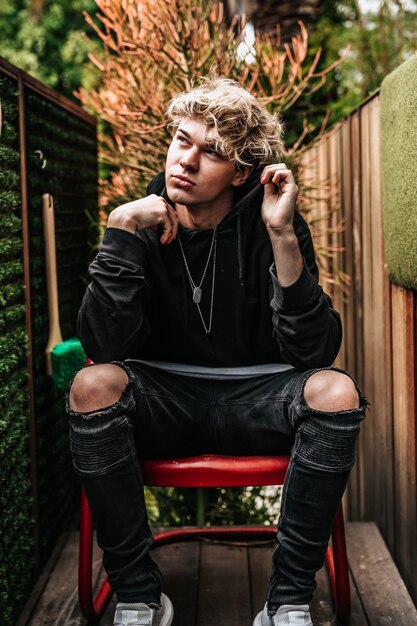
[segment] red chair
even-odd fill
[[[197,487],[233,487],[276,485],[283,484],[290,456],[242,457],[234,457],[206,455],[197,457],[160,461],[142,461],[141,466],[145,485],[154,486]],[[89,621],[96,621],[100,619],[113,592],[106,579],[94,599],[92,593],[92,570],[93,522],[85,495],[82,491],[80,537],[79,582],[79,601],[83,616]],[[332,531],[332,546],[328,546],[326,561],[336,615],[342,622],[350,616],[350,591],[342,503],[340,505]],[[155,536],[155,545],[204,537],[220,539],[241,537],[250,538],[276,538],[276,528],[266,527],[236,527],[181,528],[167,531]]]

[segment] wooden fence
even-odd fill
[[[311,187],[326,188],[326,193],[320,192],[311,211],[310,218],[330,217],[315,224],[317,231],[314,236],[316,244],[339,243],[346,249],[335,258],[323,258],[323,269],[333,274],[341,270],[350,276],[350,285],[345,296],[327,280],[321,281],[342,316],[344,331],[343,345],[335,364],[352,372],[371,404],[358,439],[356,462],[345,498],[345,506],[349,520],[375,520],[381,531],[413,599],[417,603],[417,515],[416,372],[415,367],[417,341],[416,314],[416,293],[389,283],[384,252],[380,151],[380,96],[378,92],[357,109],[325,138],[313,145],[302,157],[300,163],[300,180],[311,188],[305,195],[312,194]],[[339,225],[342,219],[345,227],[342,233],[329,232],[328,227]]]

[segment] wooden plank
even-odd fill
[[[359,113],[355,113],[351,118],[350,130],[351,160],[350,164],[351,178],[351,190],[352,233],[353,251],[352,260],[354,269],[352,289],[354,294],[354,311],[353,315],[354,327],[354,367],[352,372],[361,388],[363,384],[363,321],[362,280],[362,241],[361,232],[362,228],[361,203],[361,157],[360,134],[361,129]],[[359,441],[357,447],[358,452],[355,465],[350,476],[348,497],[350,518],[357,519],[360,514],[361,467],[362,463],[361,450],[361,442]]]
[[[368,313],[372,326],[373,332],[372,336],[373,368],[371,375],[373,383],[372,414],[367,416],[371,421],[373,440],[373,472],[370,483],[367,487],[367,495],[366,500],[369,506],[365,514],[367,518],[378,522],[379,528],[391,547],[394,545],[393,537],[394,517],[393,467],[392,412],[391,334],[390,303],[390,290],[383,243],[380,146],[380,98],[375,98],[367,104],[369,109],[370,153],[370,173],[371,229],[372,233],[371,254],[373,262],[372,271],[372,310]]]
[[[345,250],[342,259],[342,269],[349,276],[350,280],[347,296],[343,309],[343,319],[344,335],[343,342],[345,347],[344,352],[344,360],[343,367],[352,373],[355,372],[355,354],[356,350],[354,317],[355,305],[355,295],[354,284],[355,274],[353,232],[352,188],[351,181],[352,174],[351,169],[351,119],[349,118],[340,130],[341,174],[341,216],[344,221],[344,228],[342,240]]]
[[[27,623],[33,626],[44,626],[49,625],[74,626],[77,620],[82,623],[78,607],[78,565],[79,543],[79,533],[74,531],[68,534],[59,559],[41,596],[31,620]],[[95,544],[93,555],[93,581],[101,569],[101,552]]]
[[[38,579],[23,610],[14,626],[25,626],[29,621],[35,611],[41,597],[46,587],[54,569],[61,555],[64,546],[68,539],[68,533],[63,533],[59,538],[49,559],[44,569]]]
[[[173,626],[194,626],[196,618],[196,610],[198,599],[199,568],[201,544],[197,542],[166,545],[151,552],[152,556],[160,568],[164,578],[163,590],[170,598],[174,605],[174,619]]]
[[[212,626],[216,624],[226,624],[230,626],[239,626],[243,624],[250,624],[252,615],[251,610],[249,577],[247,563],[247,547],[233,547],[229,545],[223,545],[216,543],[204,543],[201,547],[201,563],[198,604],[197,626]]]
[[[250,578],[251,582],[252,620],[266,602],[266,593],[268,586],[271,571],[272,555],[275,545],[271,546],[259,547],[248,547]],[[316,579],[317,585],[311,605],[311,613],[315,626],[336,626],[336,620],[331,599],[328,577],[324,566],[317,574]],[[358,626],[353,623],[349,626]]]
[[[417,600],[417,584],[415,578],[415,569],[417,558],[416,522],[417,518],[416,503],[416,416],[415,355],[416,351],[415,312],[415,297],[412,291],[392,285],[392,341],[393,349],[394,449],[395,469],[394,480],[395,506],[395,558],[403,577],[413,595]]]
[[[356,348],[355,373],[359,384],[363,385],[363,305],[362,294],[363,290],[362,283],[362,219],[361,196],[361,166],[362,162],[360,137],[361,129],[361,121],[358,113],[351,118],[351,144],[352,198],[353,220],[353,234],[355,277],[355,328]]]
[[[257,614],[265,606],[267,592],[272,566],[272,554],[277,544],[275,541],[263,546],[259,546],[255,545],[248,547],[248,562],[250,581],[252,613],[252,621]]]
[[[248,548],[250,577],[251,583],[252,619],[264,605],[266,600],[266,592],[270,575],[272,554],[276,544],[270,546],[252,546]],[[311,605],[311,615],[315,626],[336,626],[337,623],[332,601],[328,576],[325,566],[316,575],[317,587],[315,591]],[[349,626],[369,626],[359,598],[353,578],[350,575],[351,600],[352,608]]]
[[[312,620],[315,626],[337,626],[337,621],[332,602],[329,582],[327,572],[325,566],[317,572],[316,577],[317,587],[314,593],[310,608]],[[352,626],[351,622],[348,626]]]
[[[364,357],[362,391],[371,400],[371,412],[368,419],[362,424],[361,431],[357,446],[361,457],[361,462],[359,466],[359,482],[360,486],[359,505],[361,519],[372,519],[370,502],[372,498],[371,480],[373,479],[373,472],[375,457],[374,453],[373,424],[374,390],[373,386],[374,380],[373,324],[373,309],[372,290],[373,274],[372,241],[373,236],[371,222],[372,200],[370,193],[370,181],[371,177],[370,164],[370,115],[369,108],[366,106],[361,109],[361,195],[362,217],[361,223],[362,245],[362,282]]]
[[[151,556],[157,563],[160,568],[164,578],[163,590],[170,598],[174,606],[174,617],[173,626],[195,626],[198,591],[199,563],[200,559],[200,542],[188,542],[168,545],[154,549]],[[116,599],[114,598],[109,604],[101,621],[101,626],[113,626]],[[101,582],[105,573],[103,568],[101,575]],[[73,612],[72,619],[76,618],[77,613]]]
[[[300,203],[305,210],[304,216],[309,224],[313,239],[315,242],[315,233],[316,229],[315,225],[316,213],[316,202],[317,190],[315,189],[316,179],[316,170],[315,153],[312,147],[310,149],[303,153],[300,160],[299,169],[299,183],[301,183]]]
[[[324,291],[332,297],[333,293],[333,287],[326,277],[331,270],[331,266],[330,259],[326,256],[330,239],[329,228],[331,224],[329,193],[329,173],[328,169],[329,161],[328,153],[329,149],[329,138],[324,138],[315,148],[317,157],[318,171],[318,177],[317,181],[320,193],[320,198],[317,204],[317,215],[320,222],[320,234],[317,240],[321,249],[324,253],[322,257],[322,266],[324,271],[322,272],[321,281]]]
[[[341,182],[340,143],[340,128],[336,131],[333,131],[329,138],[329,149],[328,153],[329,165],[330,196],[329,201],[331,216],[330,223],[332,231],[329,238],[331,246],[334,248],[333,255],[331,262],[332,273],[334,277],[343,270],[343,255],[341,251],[337,253],[337,249],[342,247],[343,243],[342,233],[338,232],[341,227],[342,218],[341,203],[341,190],[340,186]],[[344,309],[344,296],[340,286],[334,285],[332,295],[333,304],[336,310],[340,313],[343,327]],[[345,360],[345,343],[342,341],[341,347],[335,363],[336,366],[343,367]]]
[[[341,367],[356,376],[356,369],[355,365],[356,357],[355,314],[356,306],[355,271],[353,229],[353,203],[351,156],[351,117],[346,122],[340,129],[340,184],[341,218],[344,224],[344,229],[342,235],[342,244],[344,248],[344,253],[342,257],[341,269],[347,274],[350,280],[347,289],[347,294],[344,300],[342,311],[343,335],[343,343],[344,349]],[[356,468],[354,468],[351,475],[343,501],[344,510],[346,519],[350,519],[351,513],[352,500],[358,498]],[[355,512],[357,507],[353,507]]]
[[[347,539],[350,567],[359,591],[360,598],[363,605],[370,624],[381,626],[389,625],[402,626],[417,626],[417,611],[411,599],[387,548],[375,524],[369,523],[356,522],[347,526]]]
[[[264,605],[275,541],[266,546],[224,545],[212,542],[203,544],[201,548],[201,559],[197,558],[200,548],[197,541],[158,548],[154,555],[165,575],[165,590],[173,600],[175,615],[174,626],[203,626],[215,624],[226,624],[230,626],[239,626],[252,623],[253,617]],[[348,626],[372,626],[388,624],[398,626],[417,626],[416,610],[375,524],[355,522],[346,524],[349,564],[351,576],[352,614]],[[46,587],[33,619],[25,624],[37,625],[86,626],[79,612],[76,590],[77,569],[78,533],[71,533]],[[317,584],[311,608],[315,626],[336,626],[327,576],[324,567],[317,575]],[[101,622],[101,626],[112,626],[115,606],[113,602],[108,608]],[[99,551],[95,550],[95,571],[100,568]],[[200,566],[200,584],[197,591],[197,570]]]
[[[331,596],[331,590],[327,571],[325,566],[316,574],[317,587],[311,605],[311,615],[314,626],[338,626],[339,622],[337,620]],[[349,626],[368,626],[369,623],[362,606],[352,575],[349,573],[350,588],[351,594],[351,614],[349,620]]]
[[[377,626],[371,624],[364,610],[358,590],[357,584],[352,575],[351,571],[349,571],[350,590],[351,596],[351,614],[349,620],[349,626]]]

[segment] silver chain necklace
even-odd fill
[[[212,324],[212,319],[214,295],[216,261],[217,237],[217,227],[215,227],[208,256],[201,280],[199,285],[196,285],[191,275],[184,251],[179,232],[178,235],[178,239],[185,267],[190,284],[193,302],[196,304],[206,335],[210,335]],[[210,308],[208,328],[206,324],[201,311],[200,305],[202,294],[202,286],[208,267],[213,252],[213,269]]]

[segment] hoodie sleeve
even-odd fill
[[[113,360],[122,360],[132,355],[147,336],[149,328],[145,312],[148,289],[145,272],[145,264],[147,249],[147,244],[141,237],[124,230],[110,227],[106,228],[99,252],[89,267],[89,274],[91,281],[84,296],[78,316],[78,335],[85,351],[89,358],[96,362],[107,362]]]
[[[303,260],[303,267],[301,273],[296,282],[286,287],[281,286],[277,277],[274,263],[270,269],[273,293],[271,302],[273,327],[273,335],[279,343],[281,354],[290,364],[299,369],[305,369],[330,366],[336,357],[340,348],[342,336],[342,328],[340,316],[333,307],[330,297],[324,293],[318,282],[319,276],[311,235],[307,224],[300,214],[296,213],[294,226]]]

